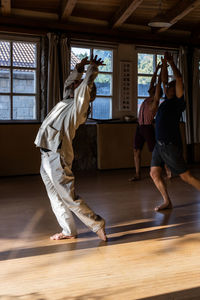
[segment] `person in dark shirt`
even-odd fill
[[[150,96],[146,98],[141,105],[139,112],[138,124],[135,135],[134,142],[134,155],[135,171],[135,175],[129,179],[129,182],[137,181],[141,179],[140,174],[141,156],[141,152],[143,148],[145,141],[147,143],[149,151],[152,153],[156,142],[155,137],[154,122],[154,118],[158,109],[160,100],[163,94],[163,91],[161,87],[161,72],[158,77],[158,81],[156,84],[158,71],[161,67],[160,62],[156,67],[156,68],[151,80],[148,92]],[[165,164],[166,179],[170,179],[172,176],[170,171]]]
[[[180,176],[182,180],[190,184],[199,190],[200,190],[200,181],[192,175],[188,169],[183,157],[182,150],[182,144],[179,124],[182,113],[185,109],[183,82],[181,74],[173,61],[172,55],[170,53],[166,52],[162,61],[161,77],[163,85],[163,89],[165,94],[165,99],[158,109],[156,117],[155,126],[156,143],[152,155],[151,168],[150,175],[163,198],[163,203],[155,208],[156,211],[172,208],[172,203],[170,198],[164,181],[162,177],[162,169],[165,163],[172,173]],[[168,83],[168,69],[167,71],[168,63],[171,67],[175,78],[176,79]]]

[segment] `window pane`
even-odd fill
[[[16,120],[32,120],[36,119],[36,101],[35,96],[14,96],[13,99],[13,119]]]
[[[139,112],[141,105],[145,98],[140,98],[138,99],[137,112],[137,113],[139,117]]]
[[[141,53],[139,54],[138,55],[138,73],[147,74],[153,74],[154,69],[153,66],[153,59],[154,55],[152,54],[147,54]]]
[[[11,118],[11,111],[10,100],[10,96],[2,95],[0,95],[0,120],[10,120]]]
[[[36,56],[36,44],[32,43],[16,42],[14,42],[13,45],[13,66],[26,67],[36,67],[36,61],[37,63]]]
[[[73,70],[77,63],[78,63],[84,58],[88,56],[88,60],[90,57],[90,49],[86,48],[72,47],[71,50],[71,69]]]
[[[35,81],[36,76],[36,72],[32,70],[19,70],[14,69],[13,72],[13,92],[16,93],[35,93],[35,85],[36,79]]]
[[[0,66],[10,66],[10,61],[11,63],[10,56],[10,42],[0,41]]]
[[[149,96],[148,91],[150,85],[151,79],[151,77],[139,76],[138,77],[138,96],[147,96],[145,97]]]
[[[97,78],[95,79],[95,83],[97,87],[97,95],[104,95],[108,96],[112,95],[112,75],[104,74],[99,74]]]
[[[111,98],[103,98],[97,97],[93,103],[92,104],[92,118],[97,119],[111,119],[112,117],[112,102]]]
[[[10,70],[8,69],[0,69],[0,92],[3,93],[10,93]]]
[[[113,51],[111,50],[106,50],[94,49],[94,56],[97,55],[99,60],[100,57],[104,62],[105,66],[101,66],[99,67],[99,71],[108,72],[112,72],[113,70],[113,62],[112,64],[113,58]]]

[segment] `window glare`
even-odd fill
[[[36,75],[34,70],[30,70],[24,69],[23,70],[13,69],[13,92],[16,93],[27,93],[27,94],[31,93],[35,93],[35,89]]]
[[[33,68],[36,67],[37,62],[36,57],[36,45],[32,43],[16,42],[14,42],[13,45],[13,64],[14,66],[25,67],[29,67]],[[20,56],[19,54],[20,52]]]
[[[11,61],[10,54],[10,42],[5,41],[1,41],[0,39],[0,66],[10,66]]]
[[[99,69],[100,72],[112,72],[113,70],[112,52],[111,50],[106,50],[94,49],[94,56],[97,55],[97,58],[101,58],[103,61],[105,65],[106,66],[100,66]]]
[[[10,96],[3,95],[5,96],[0,95],[0,120],[10,120],[11,118],[11,109]]]
[[[148,97],[149,94],[148,93],[149,88],[151,80],[151,77],[139,76],[138,77],[138,96],[143,96]]]
[[[95,82],[97,89],[97,95],[100,95],[111,96],[112,92],[112,77],[111,75],[103,74],[99,74],[96,79]]]
[[[0,71],[0,93],[10,93],[10,71],[9,69],[5,69],[1,68]]]
[[[36,105],[35,96],[14,96],[13,99],[13,119],[18,120],[32,120],[36,119]]]
[[[154,70],[153,66],[154,60],[153,61],[154,56],[153,54],[149,54],[141,53],[139,54],[138,55],[138,73],[143,74],[153,74],[153,70]]]
[[[18,120],[22,121],[27,120],[25,121],[37,120],[37,80],[38,68],[37,59],[39,54],[38,49],[37,42],[30,41],[16,41],[12,39],[8,41],[0,40],[0,120],[4,121],[8,120],[11,121]]]
[[[92,104],[92,118],[97,119],[111,119],[112,117],[112,99],[110,98],[97,97],[93,103]]]

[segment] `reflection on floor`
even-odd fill
[[[200,241],[200,193],[176,177],[167,183],[175,209],[161,213],[154,213],[154,206],[160,203],[161,199],[148,174],[148,170],[144,168],[141,181],[133,182],[128,182],[133,170],[123,170],[80,172],[76,174],[76,190],[95,211],[106,219],[107,225],[108,243],[102,242],[76,218],[79,235],[77,240],[50,241],[49,237],[52,233],[59,232],[59,228],[50,207],[46,192],[39,176],[29,176],[0,178],[0,281],[0,300],[22,299],[33,300],[99,300],[170,299],[200,299],[199,279],[200,275],[200,253],[199,249]],[[198,166],[192,166],[192,173],[200,179],[200,171]]]

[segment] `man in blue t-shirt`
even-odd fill
[[[162,61],[161,77],[163,85],[163,89],[165,94],[165,99],[158,109],[155,126],[156,138],[156,144],[152,154],[151,169],[150,174],[157,188],[160,192],[163,198],[163,203],[155,208],[156,211],[172,208],[172,203],[170,198],[164,181],[162,177],[162,169],[165,163],[172,173],[180,176],[182,180],[190,184],[199,190],[200,190],[200,181],[191,175],[184,160],[182,152],[182,144],[179,124],[182,112],[185,110],[185,106],[182,75],[174,63],[171,53],[166,52]],[[168,63],[171,67],[175,78],[176,79],[168,83],[168,69],[167,71]]]

